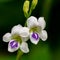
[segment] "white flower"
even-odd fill
[[[27,21],[27,25],[30,30],[29,29],[30,33],[30,41],[35,44],[37,44],[38,43],[40,38],[44,41],[47,39],[47,33],[44,29],[46,25],[46,23],[44,19],[44,17],[39,17],[38,21],[37,18],[33,16],[32,16],[28,18]]]
[[[29,51],[28,44],[25,42],[28,40],[29,34],[29,29],[26,27],[22,27],[21,25],[17,25],[12,28],[11,33],[6,33],[3,37],[3,41],[5,42],[9,42],[8,45],[8,51],[10,52],[14,52],[20,48],[21,51],[25,53],[28,53]]]

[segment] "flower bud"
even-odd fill
[[[38,2],[38,0],[33,0],[32,3],[32,7],[34,10]]]
[[[29,9],[29,1],[26,0],[24,3],[23,8],[24,13],[28,13]]]

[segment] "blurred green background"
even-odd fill
[[[38,3],[38,4],[35,9],[32,13],[31,15],[38,17],[36,18],[43,16],[45,18],[47,25],[46,23],[46,28],[44,29],[46,29],[48,33],[48,37],[47,41],[44,42],[40,40],[40,42],[36,45],[33,44],[29,41],[28,40],[29,44],[30,52],[28,54],[24,54],[21,59],[22,60],[60,60],[60,34],[59,36],[60,32],[60,28],[59,30],[60,26],[60,21],[59,23],[60,17],[60,8],[59,10],[60,6],[60,1],[58,0],[39,0]],[[2,36],[6,33],[11,31],[11,29],[14,25],[21,24],[24,26],[24,24],[26,20],[25,16],[24,18],[23,9],[23,4],[25,0],[0,0],[0,60],[15,60],[16,58],[16,56],[17,52],[11,53],[10,53],[7,51],[8,43],[3,42],[2,40]]]

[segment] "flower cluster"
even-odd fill
[[[27,42],[30,38],[30,40],[33,44],[37,44],[41,38],[44,42],[47,38],[47,33],[44,29],[46,25],[46,23],[44,19],[44,17],[40,17],[38,20],[36,17],[32,16],[28,18],[26,24],[27,22],[27,27],[22,27],[20,24],[13,27],[11,31],[11,33],[7,33],[3,36],[3,40],[4,42],[8,42],[8,51],[10,52],[14,52],[19,49],[24,53],[28,53],[29,51],[28,45]]]

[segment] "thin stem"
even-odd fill
[[[32,6],[31,8],[26,18],[26,19],[29,18],[33,10],[32,11]],[[25,23],[24,26],[28,25],[27,24],[26,22],[27,22],[27,19]]]
[[[23,52],[20,50],[18,50],[17,56],[16,60],[20,60],[22,55],[23,55]]]
[[[32,12],[32,7],[29,12],[28,17],[30,16]]]

